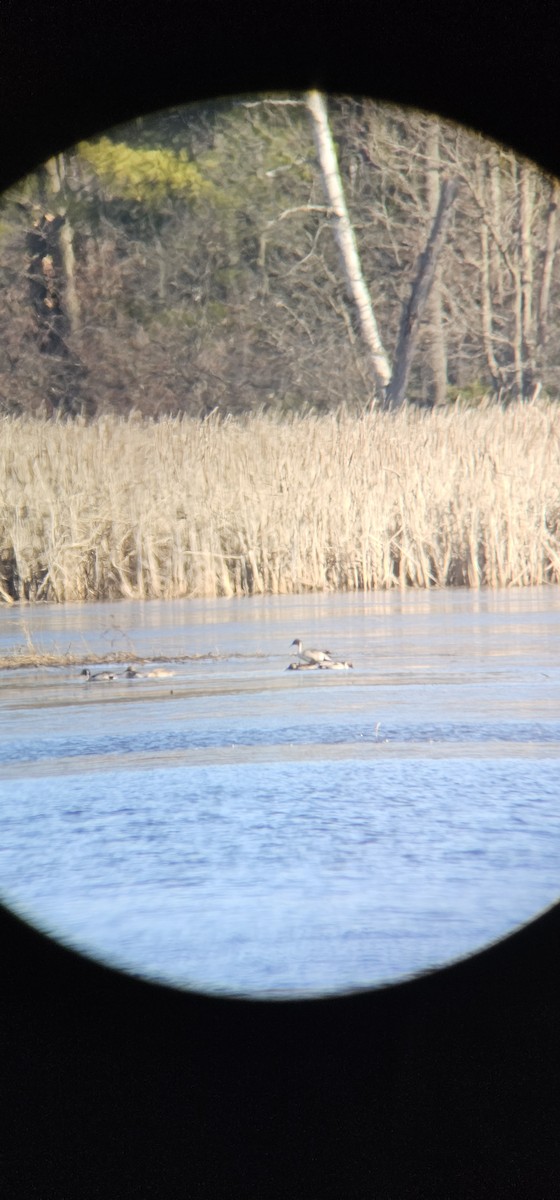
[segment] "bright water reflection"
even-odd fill
[[[560,889],[560,596],[554,589],[477,595],[469,592],[314,597],[201,603],[96,606],[32,610],[24,614],[35,642],[107,651],[107,643],[155,658],[190,653],[224,656],[176,663],[174,678],[87,685],[76,668],[7,672],[0,678],[0,888],[11,907],[70,945],[143,976],[211,991],[262,996],[318,995],[384,983],[447,962],[499,938],[556,900]],[[293,636],[326,646],[356,664],[352,672],[285,673]],[[0,648],[17,640],[21,613],[12,610],[0,616]]]

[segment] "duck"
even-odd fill
[[[175,675],[174,671],[163,668],[156,668],[152,670],[144,672],[137,671],[132,667],[130,665],[124,673],[124,678],[131,679],[160,678],[169,677]]]
[[[342,670],[349,669],[353,669],[353,664],[348,661],[326,661],[318,664],[320,669]]]
[[[312,662],[291,662],[286,669],[291,671],[308,670],[316,670],[320,669],[321,665],[320,663]]]
[[[87,682],[104,681],[113,681],[117,679],[117,675],[108,671],[103,671],[92,674],[88,668],[84,668],[81,672],[81,675],[86,677]]]
[[[300,639],[294,639],[291,645],[296,647],[297,655],[301,663],[306,664],[316,664],[329,663],[333,661],[331,652],[327,650],[311,649],[304,649]]]

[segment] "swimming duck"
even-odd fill
[[[132,667],[130,665],[124,673],[124,677],[130,679],[137,678],[141,679],[148,678],[160,678],[169,677],[174,675],[174,671],[168,670],[164,668],[156,668],[152,670],[144,672],[137,671]]]
[[[88,682],[101,681],[114,681],[117,677],[115,674],[107,671],[103,671],[92,674],[88,668],[85,668],[81,671],[81,675],[86,677]]]
[[[291,645],[296,647],[298,659],[304,664],[321,664],[325,662],[333,662],[331,652],[327,650],[311,649],[304,649],[301,640],[295,638]]]

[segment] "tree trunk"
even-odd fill
[[[500,152],[496,147],[490,146],[490,207],[492,238],[490,244],[490,262],[489,279],[490,293],[498,306],[502,305],[504,297],[504,286],[502,258],[498,242],[502,225],[502,181],[500,163]]]
[[[481,258],[481,316],[482,338],[487,363],[495,392],[499,393],[503,383],[502,373],[494,354],[493,335],[493,318],[490,279],[490,266],[488,228],[483,219],[480,226]]]
[[[523,397],[523,339],[522,335],[523,323],[521,269],[516,261],[513,270],[514,295],[513,299],[514,327],[512,353],[513,357],[513,370],[515,385],[515,395],[519,400]]]
[[[324,97],[318,91],[309,91],[306,96],[307,107],[312,119],[314,135],[326,196],[334,217],[336,235],[340,249],[348,290],[358,312],[362,334],[369,353],[372,374],[377,391],[384,393],[391,377],[391,369],[381,339],[373,311],[368,289],[364,280],[352,225],[348,213]]]
[[[39,352],[50,358],[49,383],[43,399],[51,412],[57,409],[71,414],[90,409],[89,402],[82,397],[82,384],[87,372],[75,351],[75,338],[80,316],[79,303],[76,288],[72,230],[67,218],[65,205],[60,203],[64,174],[64,162],[61,156],[48,161],[38,174],[41,184],[41,204],[23,205],[33,213],[33,223],[27,234],[26,243],[28,258],[27,272],[30,299],[34,311]]]
[[[69,359],[69,352],[66,340],[69,332],[69,322],[61,300],[59,284],[61,263],[60,230],[64,218],[46,212],[36,216],[32,228],[27,235],[29,293],[37,325],[39,350],[43,354],[55,355],[63,359]]]
[[[519,210],[520,242],[521,322],[521,336],[523,356],[522,385],[522,395],[526,396],[535,389],[535,351],[533,331],[533,271],[532,224],[534,201],[534,182],[531,170],[525,162],[520,165]]]
[[[502,370],[497,360],[494,347],[494,327],[492,278],[496,279],[498,265],[496,258],[497,245],[495,236],[490,243],[486,211],[486,202],[487,187],[485,177],[485,165],[479,157],[476,164],[476,173],[477,187],[482,207],[480,225],[480,293],[481,329],[484,352],[495,393],[499,394],[505,382]],[[496,231],[497,196],[499,200],[499,174],[496,179],[495,162],[490,164],[490,193],[493,228]]]
[[[432,287],[427,304],[427,313],[429,325],[428,340],[428,356],[432,374],[432,405],[437,406],[445,404],[447,399],[447,356],[443,317],[443,295],[441,261],[437,260]],[[426,141],[426,153],[428,161],[426,188],[430,220],[435,218],[440,199],[440,161],[439,146],[440,130],[439,123],[429,119]]]
[[[541,353],[545,349],[548,332],[548,315],[551,281],[557,242],[557,213],[560,194],[560,186],[554,179],[551,183],[551,193],[546,222],[546,237],[544,257],[538,303],[537,334],[537,343]]]
[[[394,368],[390,383],[386,392],[385,407],[390,410],[395,410],[401,407],[405,401],[406,388],[420,329],[420,325],[430,293],[439,256],[442,248],[454,201],[458,190],[459,182],[455,179],[445,181],[441,189],[440,199],[426,248],[420,257],[418,272],[412,288],[410,298],[403,311],[395,358]]]
[[[519,165],[515,156],[511,154],[511,169],[514,191],[517,198],[516,207],[516,214],[519,227],[516,234],[512,249],[510,269],[513,283],[513,295],[512,304],[514,321],[511,352],[513,364],[514,395],[518,400],[523,397],[524,379],[523,319],[523,295],[521,257],[520,249],[521,239],[520,192]]]
[[[61,155],[49,160],[45,165],[51,197],[56,199],[57,216],[63,218],[59,228],[60,253],[64,284],[64,305],[68,318],[70,332],[75,334],[80,322],[80,306],[76,288],[75,263],[73,244],[73,231],[67,213],[66,205],[60,202],[63,192],[65,173],[64,157]]]

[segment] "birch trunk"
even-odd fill
[[[325,98],[318,91],[309,91],[306,96],[306,104],[312,120],[315,143],[322,174],[324,188],[329,206],[333,213],[335,232],[340,250],[349,293],[357,309],[363,338],[368,349],[372,373],[376,390],[383,394],[391,378],[391,368],[381,340],[368,289],[364,279],[352,224],[349,217],[336,154],[329,123]]]

